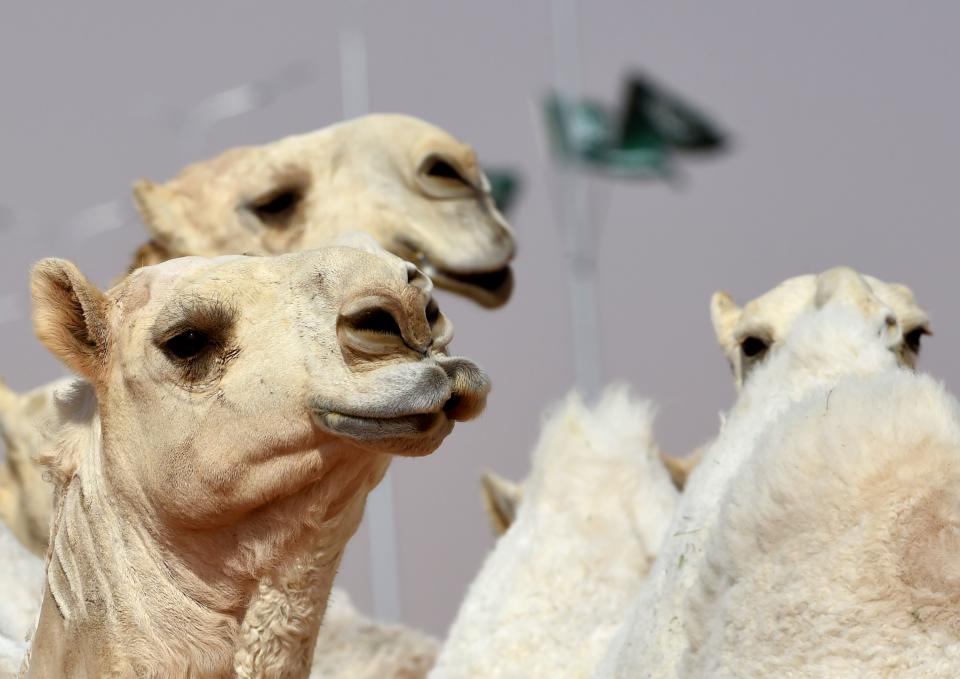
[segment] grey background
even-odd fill
[[[619,2],[590,0],[580,8],[585,91],[612,100],[624,68],[641,65],[702,105],[736,135],[736,150],[726,158],[687,164],[684,186],[617,183],[594,188],[600,243],[604,378],[624,380],[659,403],[658,437],[666,450],[685,454],[715,431],[718,411],[733,400],[731,382],[709,325],[707,303],[711,291],[724,286],[742,302],[789,276],[846,263],[877,276],[909,283],[932,316],[936,332],[922,361],[926,368],[956,384],[960,363],[951,360],[960,332],[955,307],[960,99],[958,84],[960,5],[949,2]],[[236,144],[262,142],[335,122],[341,111],[338,52],[340,3],[171,2],[165,2],[3,3],[0,12],[0,203],[18,216],[0,210],[0,291],[27,309],[27,267],[41,255],[69,256],[103,285],[120,272],[143,235],[136,224],[82,241],[64,235],[63,222],[90,205],[125,197],[133,178],[167,179],[185,163]],[[442,634],[492,541],[479,503],[477,476],[487,466],[515,478],[525,474],[543,408],[565,393],[571,382],[564,270],[549,179],[532,106],[553,77],[548,2],[379,1],[369,3],[365,15],[372,110],[409,112],[435,122],[475,145],[486,164],[511,165],[523,171],[527,188],[512,218],[520,240],[516,296],[505,310],[490,313],[447,295],[440,301],[457,326],[455,348],[486,366],[496,383],[488,411],[479,422],[459,427],[438,454],[394,463],[404,620]],[[266,108],[226,123],[193,149],[184,149],[167,118],[211,93],[264,77],[302,59],[313,63],[315,80]],[[22,319],[1,323],[0,373],[21,390],[61,374]],[[363,529],[352,544],[339,579],[370,610],[368,547]]]

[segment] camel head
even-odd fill
[[[472,148],[438,128],[410,116],[378,114],[358,118],[308,134],[289,137],[264,146],[237,148],[190,166],[164,185],[142,180],[134,188],[135,201],[153,240],[141,249],[134,267],[186,255],[277,254],[316,248],[342,232],[360,230],[373,236],[384,248],[418,265],[441,287],[466,296],[487,307],[499,306],[508,300],[513,286],[510,264],[516,250],[512,231],[492,202],[489,185]]]
[[[432,298],[430,280],[411,264],[375,248],[332,247],[277,257],[236,256],[183,258],[137,270],[108,292],[100,292],[69,261],[42,260],[33,270],[34,324],[38,336],[52,352],[93,385],[99,405],[106,473],[123,492],[170,517],[186,521],[228,521],[232,515],[303,490],[330,466],[330,455],[349,460],[382,454],[425,455],[435,450],[457,421],[471,419],[482,410],[489,387],[487,378],[471,361],[446,355],[452,327]],[[67,478],[82,460],[60,459],[54,472]]]
[[[927,315],[917,304],[912,292],[907,286],[887,283],[845,267],[839,267],[823,273],[800,276],[787,280],[739,309],[727,292],[716,292],[711,301],[711,314],[715,331],[732,367],[738,392],[753,369],[791,342],[788,336],[796,320],[808,312],[828,306],[852,305],[864,313],[882,313],[885,320],[889,316],[896,320],[896,328],[893,349],[900,364],[913,368],[917,360],[922,336],[931,332]],[[495,535],[502,535],[513,521],[523,497],[523,484],[513,482],[492,472],[485,472],[482,478],[481,492],[485,510]],[[661,453],[661,458],[679,490],[683,489],[687,478],[699,462],[703,448],[686,458],[677,458]]]
[[[819,275],[805,275],[789,279],[740,308],[727,292],[715,292],[711,300],[711,316],[716,336],[732,368],[736,387],[740,390],[754,368],[762,363],[774,352],[782,346],[792,326],[801,313],[815,305],[823,304],[825,280],[842,279],[843,283],[831,295],[862,300],[864,284],[871,298],[888,307],[897,320],[902,334],[902,340],[896,348],[898,359],[903,366],[914,367],[920,351],[922,336],[931,333],[928,316],[917,303],[911,290],[905,285],[884,282],[867,275],[861,275],[848,268],[839,268]],[[841,277],[838,271],[848,272]]]

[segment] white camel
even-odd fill
[[[717,341],[729,363],[734,376],[734,383],[738,393],[754,368],[762,364],[781,347],[797,319],[813,304],[818,284],[818,275],[808,274],[788,279],[739,308],[728,292],[720,291],[713,293],[710,304],[711,318]],[[901,324],[904,340],[899,349],[899,362],[906,367],[915,367],[921,348],[922,336],[931,334],[929,316],[917,303],[912,290],[904,284],[885,282],[863,273],[863,279],[877,298],[892,309]],[[513,521],[523,496],[523,483],[514,482],[488,470],[481,478],[482,499],[494,535],[502,535]],[[709,443],[686,457],[660,456],[678,489],[683,490],[689,475],[700,461]]]
[[[675,513],[659,556],[595,677],[605,679],[616,677],[741,676],[739,666],[727,665],[726,673],[699,672],[695,660],[687,658],[697,631],[704,620],[703,603],[710,598],[714,606],[726,610],[725,601],[715,598],[727,587],[738,588],[736,571],[725,570],[707,547],[724,528],[721,513],[725,496],[732,507],[739,504],[739,512],[755,510],[750,502],[778,502],[801,496],[813,505],[819,501],[807,485],[770,488],[767,495],[754,493],[731,501],[728,491],[751,473],[747,463],[766,431],[804,399],[820,393],[820,412],[806,411],[806,426],[815,438],[824,412],[832,408],[830,392],[850,377],[900,371],[910,341],[905,338],[895,311],[876,294],[875,286],[850,269],[838,268],[820,275],[810,309],[798,315],[777,351],[752,371],[733,410],[691,478]],[[767,565],[763,538],[748,531],[735,535],[725,533],[742,550],[749,549],[761,572]],[[831,593],[812,588],[803,604],[816,608],[832,606]],[[753,605],[778,609],[776,587],[769,581],[763,583],[768,600],[754,599]],[[769,642],[781,631],[769,620],[752,628],[752,632]],[[807,529],[785,520],[775,526],[782,536]],[[804,466],[800,460],[780,458],[786,466],[800,465],[784,473],[788,478]],[[843,507],[827,503],[824,516],[837,511],[850,516]],[[833,639],[820,638],[822,652],[831,654]],[[785,570],[780,582],[804,576],[799,570],[788,576]],[[768,656],[782,652],[774,642],[766,648]],[[754,674],[747,670],[745,676],[782,676],[790,673]],[[731,643],[739,631],[731,626],[726,643]],[[738,611],[741,621],[758,611]],[[822,583],[834,574],[830,569],[820,575]],[[717,590],[703,590],[711,577]],[[821,524],[812,529],[829,532],[829,526]],[[771,442],[777,446],[786,445],[784,438]],[[835,496],[830,502],[844,502]]]
[[[534,456],[532,475],[518,504],[505,500],[495,514],[502,517],[516,511],[514,523],[498,542],[464,600],[432,677],[436,679],[538,676],[589,677],[630,607],[631,598],[643,588],[650,561],[679,534],[700,529],[686,525],[670,527],[677,498],[661,465],[643,413],[648,406],[625,399],[618,410],[610,408],[610,395],[592,411],[569,407],[546,425]],[[771,361],[784,352],[810,360],[781,375],[784,392],[790,392],[804,370],[818,374],[817,353],[797,344],[791,327],[819,304],[827,280],[861,277],[847,269],[822,275],[790,279],[745,308],[744,319],[771,319],[764,327],[786,328],[755,366]],[[892,299],[912,327],[916,321],[927,327],[926,317],[909,294],[890,295],[890,290],[907,290],[870,278],[870,299]],[[916,358],[913,338],[904,338],[898,328],[894,360],[911,366]],[[834,302],[857,305],[865,297],[858,285],[837,284]],[[696,480],[702,472],[695,471],[679,505],[701,502]],[[748,413],[765,406],[744,391],[733,412]],[[784,291],[795,297],[799,280],[807,290],[801,302],[789,305],[779,303]],[[683,553],[671,557],[683,565],[688,557]],[[742,329],[762,327],[760,323],[743,323]],[[619,459],[620,469],[608,466],[610,459]],[[664,547],[657,538],[665,534],[671,536]],[[490,498],[511,497],[496,491]],[[641,445],[635,432],[644,431]],[[719,292],[713,300],[729,297]],[[744,413],[737,420],[750,422]]]
[[[366,495],[382,476],[392,454],[421,455],[433,452],[457,421],[479,413],[489,384],[473,363],[444,355],[451,327],[430,299],[430,282],[411,265],[389,255],[345,248],[278,257],[186,258],[139,270],[104,295],[67,262],[47,259],[34,269],[34,324],[41,341],[96,389],[96,402],[78,436],[70,434],[47,461],[56,480],[56,508],[39,622],[30,648],[28,676],[231,676],[243,616],[260,580],[305,552],[321,556],[327,568],[321,574],[327,593],[345,544],[360,520]]]
[[[656,554],[678,494],[658,456],[652,437],[652,412],[649,403],[633,400],[623,388],[609,390],[595,407],[588,409],[574,393],[546,420],[533,457],[532,469],[515,521],[497,543],[467,593],[430,677],[436,679],[587,676],[609,643],[626,606]]]
[[[848,378],[813,391],[765,431],[720,500],[719,521],[706,537],[704,561],[684,607],[689,611],[679,676],[839,676],[960,677],[960,597],[960,489],[960,413],[957,401],[931,378],[890,367],[876,375]]]

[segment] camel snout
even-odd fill
[[[413,266],[409,268],[407,285],[397,292],[383,291],[358,297],[345,304],[338,317],[338,336],[343,348],[356,357],[367,360],[376,361],[411,353],[423,357],[433,348],[441,348],[449,339],[443,331],[446,324],[430,294],[433,282]]]
[[[491,388],[491,383],[489,378],[483,370],[473,362],[461,357],[452,357],[440,356],[437,361],[450,379],[451,387],[451,397],[444,406],[444,411],[450,420],[465,421],[473,419],[479,415],[485,407],[487,397]]]
[[[816,308],[823,308],[829,304],[845,304],[854,308],[868,321],[876,325],[877,335],[892,349],[899,346],[903,338],[901,325],[894,311],[880,299],[864,278],[856,271],[847,267],[836,267],[819,275],[815,300]]]

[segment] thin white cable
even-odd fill
[[[369,495],[366,510],[369,537],[372,595],[374,612],[377,619],[387,621],[399,621],[401,614],[398,550],[392,473],[388,470],[382,481]],[[363,115],[369,111],[367,53],[363,25],[364,2],[357,0],[344,0],[341,4],[343,18],[339,36],[339,47],[341,78],[342,114],[347,119]]]
[[[591,223],[589,186],[587,180],[574,163],[554,153],[558,201],[559,220],[563,235],[568,267],[568,292],[570,301],[571,335],[575,384],[588,400],[598,396],[602,383],[602,361],[596,273],[597,259],[595,239]],[[581,68],[577,0],[551,0],[551,15],[555,90],[564,101],[575,102],[581,97]]]

